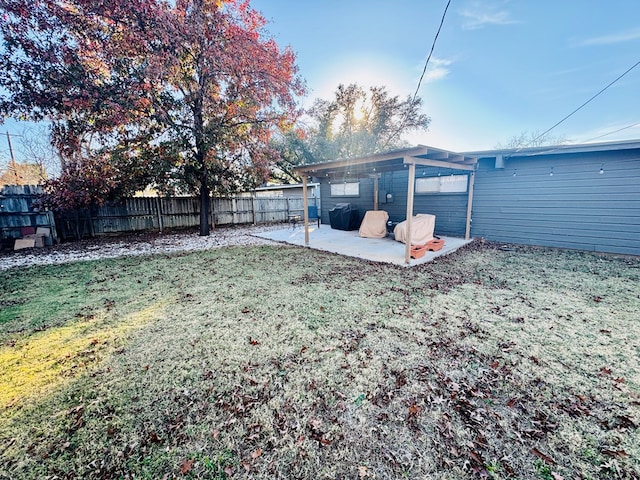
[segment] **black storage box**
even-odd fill
[[[337,203],[335,207],[329,210],[330,225],[332,229],[345,230],[355,230],[359,228],[360,221],[358,209],[352,208],[350,203]]]

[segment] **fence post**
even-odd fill
[[[232,198],[232,224],[235,225],[237,224],[237,201],[235,196],[233,197]]]
[[[160,200],[158,197],[155,197],[155,202],[157,214],[159,230],[161,234],[163,231],[163,226],[161,209]]]
[[[253,224],[254,226],[257,225],[256,203],[256,198],[254,194],[252,197],[252,210]]]
[[[58,244],[58,238],[55,221],[53,212],[49,210],[46,213],[46,214],[50,229],[51,239],[54,244]]]
[[[210,206],[210,210],[209,208],[210,214],[210,218],[211,230],[215,229],[215,217],[214,213],[215,197],[211,197],[209,198]]]

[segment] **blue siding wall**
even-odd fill
[[[525,157],[505,160],[505,169],[494,169],[494,159],[481,159],[476,175],[471,235],[475,237],[483,237],[489,240],[525,244],[560,247],[594,251],[640,255],[640,151],[621,151],[616,152]]]
[[[435,235],[464,236],[466,223],[467,193],[462,194],[416,194],[414,198],[414,214],[427,213],[436,215]],[[378,206],[379,210],[387,211],[391,221],[398,222],[405,220],[406,213],[408,170],[382,174],[379,180],[379,190],[393,194],[393,202],[389,203],[380,202]],[[330,197],[330,184],[325,180],[321,179],[322,217],[322,223],[329,224],[329,210],[334,207],[336,203],[349,203],[354,207],[359,209],[361,219],[367,210],[372,210],[374,205],[374,183],[372,178],[360,179],[360,195],[356,197]],[[434,169],[425,169],[424,173],[428,176],[436,176],[438,171]],[[417,168],[417,176],[423,176],[423,169]],[[450,171],[441,170],[441,175],[450,175]]]

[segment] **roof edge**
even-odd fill
[[[494,157],[497,155],[502,155],[506,157],[522,157],[576,153],[592,152],[613,151],[640,149],[640,140],[625,140],[627,141],[606,142],[596,143],[574,144],[553,145],[537,147],[498,149],[462,152],[465,155],[474,156],[479,158]]]

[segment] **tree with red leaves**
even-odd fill
[[[200,194],[200,235],[209,235],[209,200],[211,193],[228,193],[264,181],[278,153],[269,147],[269,139],[276,130],[290,128],[297,114],[295,98],[305,92],[290,48],[281,49],[265,31],[266,20],[244,0],[0,0],[1,30],[4,42],[0,57],[0,114],[52,122],[52,138],[75,177],[82,174],[82,164],[101,165],[106,157],[112,177],[101,185],[110,193],[99,192],[98,199],[113,193],[109,183],[135,188],[151,181],[160,189],[182,188]]]

